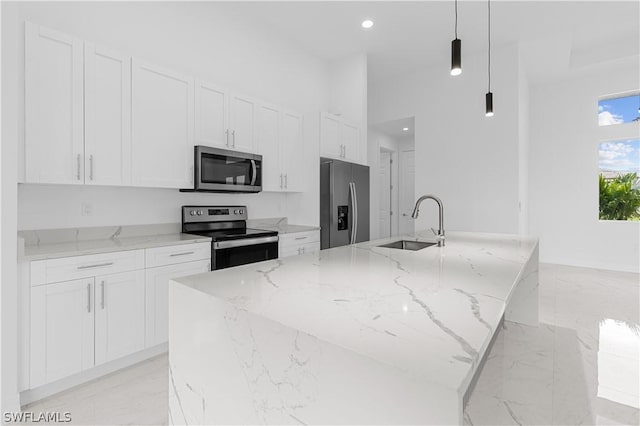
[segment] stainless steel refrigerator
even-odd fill
[[[369,240],[370,232],[370,186],[369,167],[333,159],[320,158],[320,212],[321,234],[321,249],[332,248]]]

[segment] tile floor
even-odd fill
[[[465,411],[465,425],[638,425],[640,421],[640,276],[636,274],[542,264],[540,274],[540,327],[529,327],[507,322],[499,333]],[[163,355],[95,381],[25,407],[24,411],[68,411],[72,413],[72,424],[100,425],[143,424],[167,424],[167,356]]]

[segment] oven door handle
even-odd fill
[[[278,242],[279,238],[278,236],[270,236],[268,237],[263,237],[246,239],[242,239],[227,241],[216,242],[212,245],[214,249],[223,249],[239,247],[261,244],[269,243]]]
[[[255,160],[251,160],[252,172],[251,182],[250,185],[253,186],[254,186],[257,178],[257,171],[256,162]]]

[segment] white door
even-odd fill
[[[144,270],[135,271],[96,277],[95,282],[95,357],[96,365],[122,357],[144,349],[145,345],[145,285]]]
[[[131,179],[131,58],[117,52],[85,42],[85,183],[105,185],[129,185]]]
[[[391,156],[391,152],[380,152],[380,159],[379,182],[379,216],[380,220],[379,229],[381,238],[391,237]]]
[[[341,132],[341,141],[343,145],[343,155],[347,160],[352,161],[360,161],[359,154],[359,129],[357,126],[347,123],[342,123]]]
[[[414,232],[415,228],[415,221],[411,217],[415,201],[415,155],[413,150],[400,151],[399,168],[399,192],[398,196],[399,202],[399,230],[400,234],[409,234]]]
[[[320,122],[321,144],[321,155],[332,158],[342,158],[341,126],[341,121],[334,115],[327,113],[321,113]]]
[[[210,271],[211,264],[209,260],[198,261],[171,265],[147,269],[145,280],[146,297],[145,346],[151,347],[167,341],[168,337],[168,282],[172,279],[206,272]]]
[[[94,365],[94,309],[93,296],[94,282],[92,278],[31,287],[31,332],[30,341],[31,363],[30,386],[35,387],[78,373]]]
[[[304,160],[303,119],[303,115],[292,112],[285,111],[282,113],[281,148],[281,161],[284,171],[284,182],[285,190],[301,192],[306,189],[305,180],[305,174],[303,168]]]
[[[195,88],[195,134],[196,144],[201,145],[224,148],[229,148],[230,143],[229,126],[229,93],[226,89],[201,81],[197,81]]]
[[[254,152],[255,128],[255,124],[257,104],[255,100],[245,96],[236,94],[232,94],[230,98],[230,148],[243,152]]]
[[[25,139],[26,181],[37,183],[79,184],[84,182],[83,121],[83,57],[82,40],[40,26],[26,21],[25,26]]]
[[[132,62],[132,103],[133,107],[132,124],[132,181],[135,186],[174,188],[184,188],[191,187],[193,183],[194,84],[191,78],[140,61],[134,58]]]
[[[263,189],[267,191],[282,191],[284,188],[284,178],[280,160],[280,141],[281,137],[280,126],[280,112],[279,108],[268,104],[259,104],[257,111],[257,131],[258,149],[263,157],[262,174],[262,181]]]

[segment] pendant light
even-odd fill
[[[485,97],[486,116],[491,118],[494,114],[493,107],[493,94],[491,91],[491,4],[491,0],[488,0],[488,91]]]
[[[451,43],[451,68],[450,75],[455,76],[462,74],[461,61],[461,41],[458,37],[457,31],[458,23],[458,2],[459,1],[455,0],[455,39]]]

